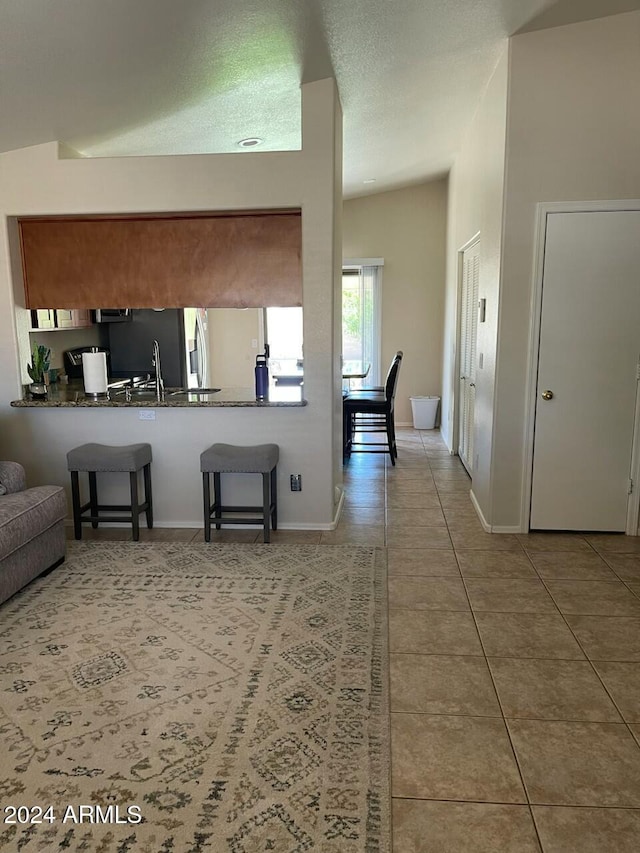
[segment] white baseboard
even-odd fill
[[[519,525],[492,525],[487,522],[475,496],[472,489],[470,492],[470,497],[473,505],[485,532],[491,533],[510,534],[514,534],[521,533],[522,531]]]
[[[476,498],[472,489],[469,494],[473,506],[476,512],[484,530],[488,533],[491,533],[492,531],[491,525],[487,522]]]
[[[417,429],[413,425],[413,422],[400,422],[396,421],[395,425],[398,429],[400,427],[406,428]],[[428,432],[432,433],[434,432],[441,433],[440,426],[435,426],[430,429],[418,429],[416,430],[420,432]]]
[[[345,499],[345,492],[343,488],[340,488],[340,495],[335,511],[334,519],[330,528],[328,529],[335,530],[337,527],[344,507]]]

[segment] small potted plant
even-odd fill
[[[45,373],[49,368],[50,362],[50,348],[34,343],[32,350],[32,364],[27,366],[27,370],[32,381],[30,387],[30,391],[33,396],[46,396]]]

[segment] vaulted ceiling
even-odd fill
[[[238,141],[249,136],[263,139],[261,151],[288,150],[300,147],[300,83],[336,76],[344,113],[344,195],[361,195],[445,175],[451,165],[465,128],[509,35],[527,28],[551,26],[639,7],[637,0],[108,0],[0,0],[0,152],[58,139],[87,156],[106,156],[238,152]]]

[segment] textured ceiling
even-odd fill
[[[266,140],[259,150],[288,150],[300,147],[300,83],[335,75],[344,111],[344,194],[357,195],[426,180],[447,172],[480,95],[504,46],[504,39],[557,4],[554,0],[107,0],[0,0],[0,152],[56,139],[89,156],[148,155],[238,151],[237,140],[256,135]],[[367,178],[376,178],[376,184],[362,184]]]

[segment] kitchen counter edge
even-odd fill
[[[155,399],[133,399],[129,401],[123,398],[96,399],[88,398],[79,394],[76,399],[51,397],[44,399],[36,399],[28,395],[22,399],[11,401],[10,406],[17,408],[204,408],[237,407],[260,408],[287,407],[304,407],[308,402],[304,399],[293,400],[279,399],[264,400],[259,401],[254,399],[233,399],[233,395],[226,395],[222,391],[216,400],[185,400],[169,397],[159,401]]]

